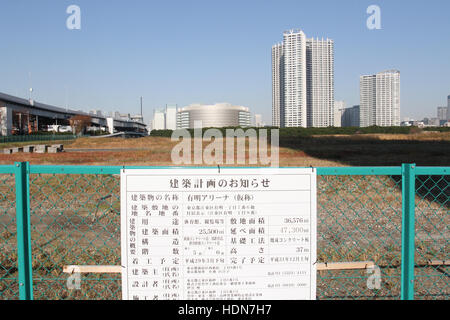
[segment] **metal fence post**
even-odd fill
[[[414,300],[414,268],[415,264],[414,260],[415,250],[415,179],[416,175],[415,172],[416,164],[402,164],[402,251],[401,274],[401,300]]]
[[[29,162],[15,162],[16,202],[16,212],[17,234],[18,266],[19,294],[20,300],[33,300],[32,268],[31,238],[30,215],[30,211],[29,166]]]

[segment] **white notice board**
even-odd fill
[[[122,291],[123,299],[142,300],[166,300],[170,299],[201,300],[229,299],[296,300],[316,299],[316,170],[312,168],[264,168],[256,169],[216,168],[200,169],[178,168],[174,169],[124,169],[121,173],[121,235]]]

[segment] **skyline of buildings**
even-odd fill
[[[403,118],[400,123],[400,126],[406,126],[429,127],[444,127],[442,126],[450,127],[450,94],[447,98],[447,106],[440,106],[436,108],[436,116],[426,117],[422,119],[417,119]],[[356,105],[352,107],[343,108],[341,103],[345,103],[345,101],[335,101],[336,110],[335,114],[341,114],[341,127],[360,127],[360,106]]]
[[[336,100],[334,106],[334,127],[361,127],[360,122],[361,118],[360,113],[360,105],[355,105],[351,107],[346,107],[346,101]],[[448,110],[450,110],[450,94],[447,98],[447,106],[441,107],[437,107],[437,117],[426,117],[420,120],[415,120],[407,118],[403,119],[398,126],[412,126],[427,127],[450,126],[450,119],[446,119]],[[156,129],[161,130],[167,128],[165,121],[166,121],[165,110],[157,109],[154,114],[156,115],[152,121],[151,129]],[[254,114],[253,122],[251,124],[256,127],[262,127],[266,126],[262,119],[262,114]],[[174,112],[177,105],[172,105]],[[166,105],[166,110],[171,107],[170,105]],[[180,118],[176,121],[180,124]]]
[[[401,109],[400,98],[400,70],[387,70],[373,74],[360,76],[360,104],[347,109],[345,101],[335,100],[334,83],[334,43],[332,39],[307,38],[305,33],[300,29],[292,29],[284,32],[282,42],[272,46],[272,125],[280,127],[338,127],[358,123],[354,118],[354,114],[359,114],[359,126],[401,126],[400,113]],[[166,105],[165,110],[155,110],[151,124],[151,129],[165,129],[174,130],[181,126],[191,125],[191,120],[197,111],[190,111],[181,116],[176,105]],[[430,125],[442,125],[450,119],[450,94],[447,98],[447,106],[437,107],[437,117],[425,118]],[[121,114],[115,111],[114,118],[139,122],[143,122],[143,115]],[[261,119],[257,121],[256,114],[253,122],[248,112],[248,120],[238,120],[239,125],[243,123],[254,123],[257,127],[263,123]],[[103,114],[101,110],[93,110],[88,113],[99,116]],[[220,126],[220,119],[208,119],[211,123],[215,123]],[[212,112],[213,116],[221,117],[220,112]]]
[[[359,93],[357,87],[360,75],[375,73],[385,69],[396,68],[402,72],[402,117],[421,118],[434,115],[436,106],[447,105],[439,98],[448,94],[449,83],[444,70],[449,70],[448,60],[445,55],[446,33],[441,24],[450,22],[436,19],[423,26],[410,26],[415,32],[407,32],[404,26],[408,16],[403,9],[420,14],[425,10],[436,15],[443,13],[431,6],[380,5],[390,15],[383,15],[383,29],[368,30],[365,19],[367,6],[361,3],[338,6],[324,6],[314,2],[285,4],[296,9],[297,15],[274,3],[258,8],[270,14],[262,18],[249,13],[256,9],[250,5],[246,6],[247,14],[235,22],[241,27],[223,28],[218,24],[206,29],[195,29],[198,22],[190,19],[185,28],[193,27],[190,33],[185,34],[191,41],[172,41],[170,28],[151,28],[143,30],[131,24],[122,24],[116,31],[122,42],[142,46],[142,50],[129,51],[126,47],[118,47],[113,38],[106,37],[102,46],[89,35],[94,29],[65,32],[62,19],[60,28],[49,29],[39,24],[28,29],[22,28],[19,20],[5,17],[4,26],[9,32],[4,34],[12,49],[4,53],[10,61],[21,60],[21,64],[9,64],[4,60],[2,91],[18,96],[28,98],[30,85],[34,88],[33,96],[38,100],[61,106],[81,106],[86,111],[94,107],[106,112],[118,110],[123,113],[139,113],[138,98],[144,94],[146,106],[144,110],[146,123],[150,121],[154,107],[162,107],[171,102],[186,105],[192,102],[213,103],[223,101],[250,106],[254,112],[263,114],[267,124],[271,122],[271,111],[269,49],[272,45],[283,40],[283,31],[293,28],[301,28],[308,38],[321,37],[333,39],[335,44],[335,99],[346,100],[349,106],[359,105]],[[22,51],[15,35],[27,40],[30,33],[35,37],[39,52]],[[52,44],[46,36],[48,32],[67,46],[54,46],[54,59],[49,60],[45,52]],[[427,35],[424,39],[427,44],[411,50],[414,34]],[[145,42],[140,41],[149,31],[157,41]],[[64,67],[64,60],[57,57],[71,56],[72,63]],[[47,15],[52,10],[45,10],[37,5],[34,11]],[[10,12],[20,16],[20,8],[12,4]],[[253,30],[244,27],[248,20],[259,27]],[[199,6],[199,17],[204,9],[212,14],[212,7]],[[87,42],[80,43],[66,40],[79,36]],[[175,52],[182,52],[187,63],[181,63]],[[172,50],[153,45],[165,42]],[[80,44],[86,55],[76,54]],[[107,29],[98,29],[99,34],[108,34]],[[105,23],[101,21],[92,21],[96,26]],[[142,14],[135,8],[131,8],[136,15]],[[207,51],[211,44],[214,49],[214,53]],[[142,21],[146,25],[155,19]],[[271,11],[283,14],[270,15]],[[53,11],[50,20],[56,19]],[[120,13],[119,5],[114,8]],[[315,8],[306,10],[309,5]],[[47,73],[52,70],[52,77]]]
[[[334,81],[334,41],[330,39],[323,39],[307,38],[304,32],[300,29],[291,29],[283,33],[283,41],[272,46],[271,54],[272,58],[272,125],[279,127],[341,127],[345,106],[345,102],[335,102]],[[396,70],[387,70],[371,75],[360,75],[360,86],[359,125],[363,127],[368,126],[400,126],[400,72]],[[356,114],[349,110],[347,114]],[[352,123],[357,122],[348,120]]]

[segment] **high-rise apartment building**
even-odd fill
[[[437,110],[437,117],[442,124],[450,120],[450,94],[447,98],[447,106],[438,107]]]
[[[254,117],[254,126],[257,127],[264,127],[264,124],[262,120],[262,115],[260,114],[255,114]]]
[[[166,105],[165,126],[167,130],[176,130],[177,128],[177,106],[175,105]]]
[[[301,31],[291,30],[283,33],[283,69],[284,78],[279,80],[283,82],[284,91],[283,100],[279,105],[284,112],[284,127],[307,127],[307,90],[306,86],[307,82],[306,77],[306,35]]]
[[[437,118],[441,121],[446,121],[448,118],[448,107],[438,107],[437,110]]]
[[[344,112],[346,108],[346,102],[344,101],[335,101],[334,108],[334,127],[342,127],[342,117]]]
[[[447,104],[448,102],[447,107],[447,120],[450,120],[450,95],[448,95],[447,100]]]
[[[151,125],[151,129],[154,130],[165,130],[166,128],[166,118],[164,110],[155,110],[154,113]]]
[[[151,130],[177,130],[177,105],[166,105],[166,108],[154,110],[153,118],[151,122]]]
[[[372,75],[365,75],[360,77],[360,123],[361,127],[374,126],[400,126],[400,72],[396,70],[389,70]]]
[[[360,107],[361,106],[357,105],[352,107],[346,108],[344,109],[342,115],[342,127],[360,127]]]
[[[306,51],[307,53],[306,59],[307,69],[307,123],[308,127],[327,127],[334,126],[334,49],[334,41],[329,39],[324,40],[314,39],[307,39]]]
[[[273,46],[272,49],[272,112],[272,122],[273,126],[280,127],[284,127],[284,109],[282,109],[284,98],[284,71],[283,48],[283,44],[281,43]]]
[[[272,86],[273,90],[272,99],[272,109],[273,125],[283,127],[325,127],[334,125],[334,44],[332,40],[307,39],[303,31],[299,30],[290,30],[283,33],[283,43],[272,46]]]
[[[360,77],[360,127],[367,127],[373,125],[375,120],[373,119],[375,118],[374,113],[376,109],[376,75],[368,75]]]

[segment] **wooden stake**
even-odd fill
[[[113,265],[68,265],[63,267],[63,272],[71,274],[76,273],[121,273],[123,268],[121,266]],[[358,261],[356,262],[344,262],[322,263],[317,263],[317,271],[336,270],[358,270],[372,268],[376,265],[373,261]],[[415,267],[434,266],[446,266],[450,265],[450,261],[446,260],[432,260],[423,265],[418,265]]]

